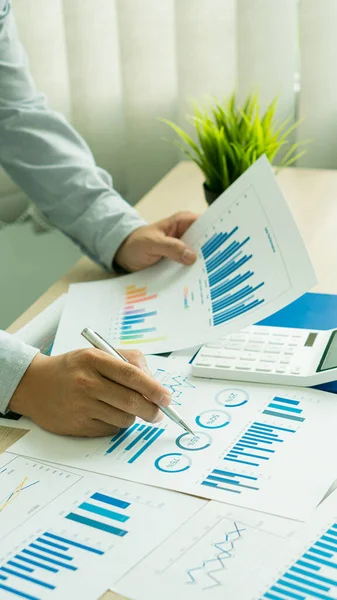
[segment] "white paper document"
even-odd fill
[[[41,352],[45,354],[50,354],[52,348],[66,298],[66,294],[63,294],[43,310],[30,321],[14,334],[17,337],[27,344],[28,344],[40,349]]]
[[[89,439],[76,439],[60,437],[37,428],[27,434],[12,446],[14,452],[24,455],[132,480],[299,520],[305,521],[323,497],[336,477],[335,462],[328,458],[336,455],[337,447],[336,429],[337,407],[335,396],[316,390],[228,382],[191,377],[188,369],[180,371],[176,369],[176,361],[151,356],[149,364],[156,377],[172,392],[172,405],[194,430],[194,436],[183,432],[177,425],[165,417],[161,423],[153,425],[138,420],[126,430],[122,430],[111,438]]]
[[[144,271],[115,279],[71,285],[56,337],[53,353],[57,354],[88,345],[80,335],[86,325],[97,331],[111,343],[125,349],[135,347],[148,354],[172,351],[201,344],[234,330],[238,330],[257,322],[282,308],[310,289],[315,283],[315,275],[305,247],[267,159],[263,156],[239,178],[189,229],[182,239],[196,251],[198,258],[193,266],[187,267],[165,260]]]
[[[109,477],[67,470],[5,453],[0,458],[0,599],[25,598],[29,600],[64,600],[68,598],[95,599],[177,529],[183,523],[206,504],[203,500]]]
[[[288,600],[292,598],[296,600],[318,599],[325,600],[337,600],[337,490],[317,508],[308,524],[299,531],[288,546],[283,551],[283,558],[279,557],[276,567],[272,571],[270,582],[267,588],[261,588],[261,594],[257,597],[262,600]]]
[[[167,600],[178,599],[195,600],[211,598],[215,600],[252,600],[259,597],[258,591],[266,588],[266,583],[277,566],[280,552],[287,547],[298,529],[298,523],[280,518],[231,507],[215,502],[210,502],[181,527],[160,546],[113,586],[113,590],[132,600]]]

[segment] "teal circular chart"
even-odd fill
[[[199,427],[207,429],[217,429],[222,428],[226,426],[230,423],[231,419],[230,415],[226,412],[222,410],[216,408],[205,411],[196,417],[195,421],[198,426]]]
[[[169,453],[160,456],[156,459],[154,464],[157,470],[166,473],[177,473],[185,471],[190,468],[192,462],[190,458],[180,453]]]
[[[181,434],[176,440],[177,446],[181,449],[189,451],[197,451],[205,449],[211,445],[212,439],[208,434],[201,432],[194,435],[187,433]]]
[[[216,402],[222,406],[227,407],[233,408],[238,407],[245,405],[248,401],[249,397],[246,391],[241,389],[233,388],[230,388],[219,391],[215,397]]]

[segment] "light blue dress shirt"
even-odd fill
[[[97,166],[87,145],[77,132],[73,129],[63,116],[49,109],[45,97],[37,92],[29,70],[25,53],[19,41],[9,0],[0,0],[0,163],[9,175],[39,207],[49,221],[77,243],[85,253],[110,270],[114,255],[120,245],[130,233],[145,224],[136,211],[122,199],[112,186],[112,181],[108,173]],[[9,401],[19,382],[38,350],[23,343],[5,332],[0,331],[0,412],[5,412]]]

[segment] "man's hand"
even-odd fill
[[[196,259],[196,255],[194,251],[187,246],[179,239],[193,222],[198,218],[198,215],[188,212],[180,212],[151,225],[141,227],[133,232],[124,242],[117,251],[114,262],[121,267],[128,271],[138,271],[155,264],[162,258],[166,257],[184,265],[190,265],[194,263]]]
[[[118,360],[97,349],[90,349],[70,352],[56,357],[47,357],[39,353],[31,363],[12,397],[8,409],[29,417],[43,428],[58,434],[91,437],[112,435],[122,428],[126,428],[133,424],[136,415],[149,422],[155,422],[161,419],[162,414],[156,405],[168,406],[171,400],[168,390],[153,378],[147,368],[144,356],[138,351],[123,351],[130,363]]]

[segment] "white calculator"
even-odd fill
[[[192,361],[192,375],[202,377],[299,386],[311,386],[337,380],[337,330],[328,330],[324,331],[258,326],[253,326],[234,334],[228,335],[214,342],[202,346]]]

